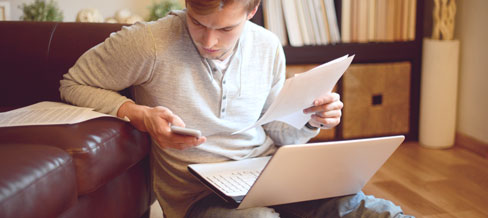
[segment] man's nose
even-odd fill
[[[217,35],[216,30],[215,30],[208,28],[207,29],[204,33],[202,43],[203,47],[209,49],[216,45],[218,41],[218,39]]]

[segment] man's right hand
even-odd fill
[[[139,130],[150,134],[153,140],[163,148],[171,148],[181,150],[197,146],[205,142],[206,141],[206,137],[197,138],[192,136],[187,136],[181,135],[171,132],[170,125],[185,127],[184,122],[168,108],[160,106],[156,107],[151,107],[139,105],[132,102],[126,102],[118,110],[117,116],[123,118],[128,117],[132,125]]]

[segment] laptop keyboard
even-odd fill
[[[250,188],[254,183],[261,172],[260,170],[242,170],[240,171],[234,171],[206,177],[208,181],[217,187],[227,195],[230,196],[241,196],[246,195]]]

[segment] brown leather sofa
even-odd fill
[[[149,169],[150,138],[147,134],[139,132],[129,124],[112,118],[100,118],[78,124],[0,128],[0,217],[5,218],[81,217],[122,218],[148,217],[152,200]],[[59,92],[59,81],[83,52],[104,40],[112,32],[119,30],[123,26],[116,24],[65,23],[42,22],[0,22],[0,112],[6,111],[43,101],[60,101]]]

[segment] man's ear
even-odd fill
[[[249,20],[253,18],[257,11],[260,4],[259,4],[247,15],[247,19]]]

